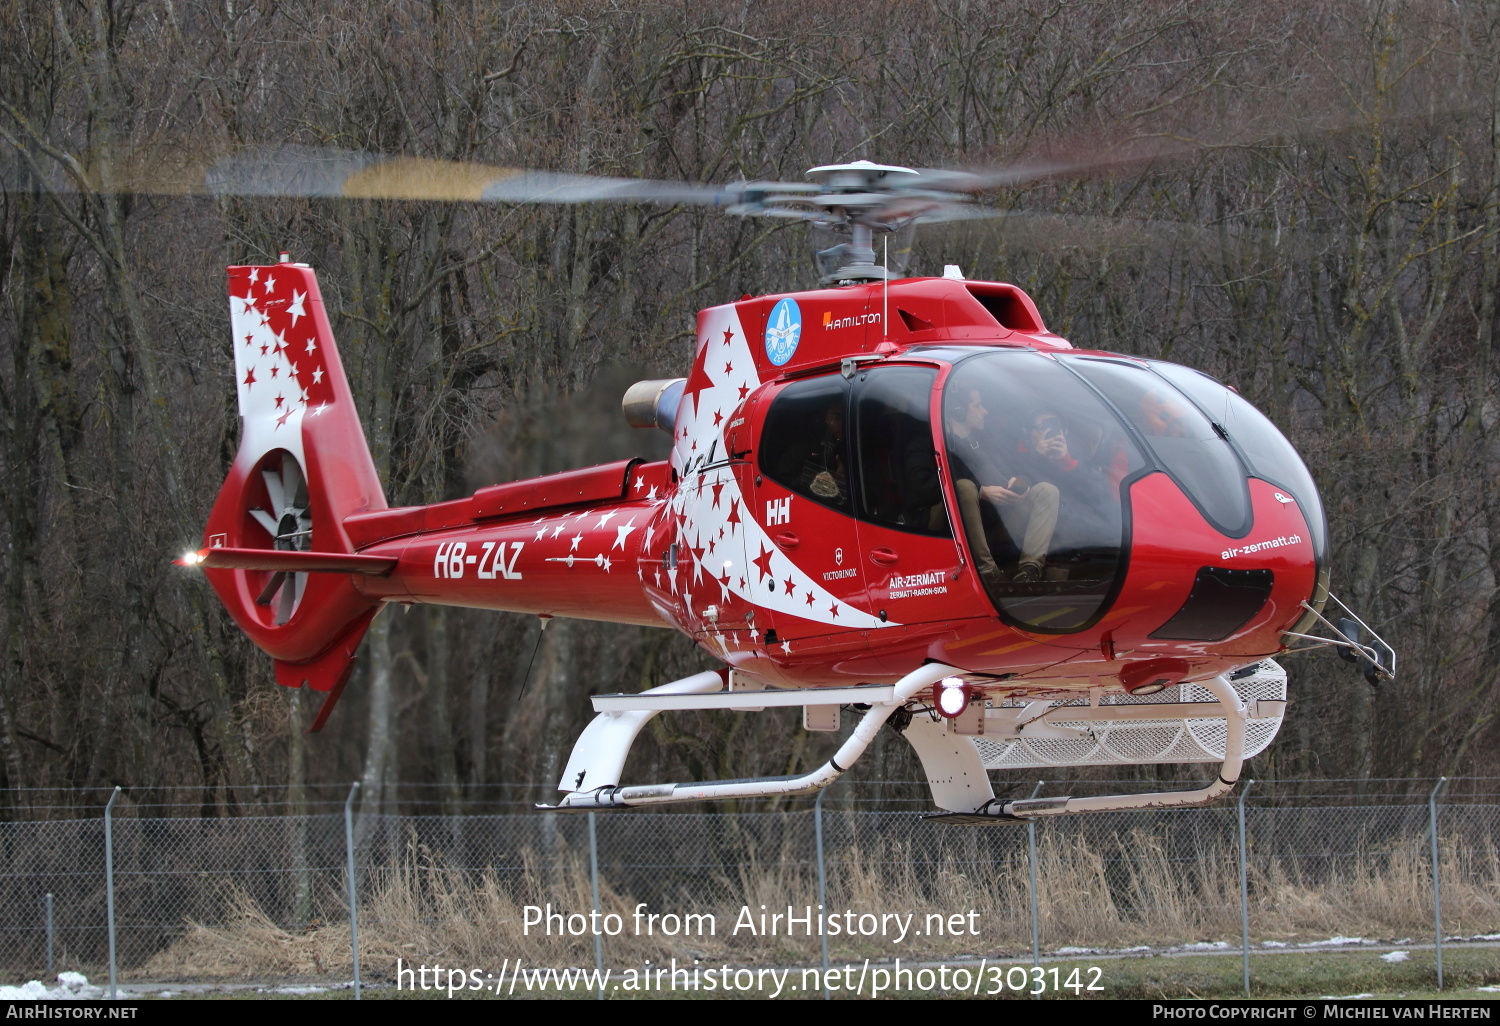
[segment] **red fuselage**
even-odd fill
[[[399,560],[393,573],[355,579],[367,599],[438,603],[678,628],[734,668],[778,687],[890,681],[933,659],[963,668],[991,693],[1143,685],[1209,676],[1274,654],[1317,596],[1325,527],[1312,481],[1279,432],[1224,387],[1182,368],[1075,350],[1045,329],[1029,298],[1011,286],[939,278],[743,300],[699,314],[697,357],[676,417],[673,456],[663,463],[632,461],[484,489],[470,498],[432,506],[354,514],[342,522],[355,551]],[[1058,469],[1056,527],[1027,555],[1050,465]],[[1008,484],[1032,495],[1007,507],[971,496]],[[1027,430],[1067,436],[1063,457],[1028,435]],[[1031,558],[1038,580],[1019,572]]]

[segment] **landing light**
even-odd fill
[[[195,566],[203,562],[205,557],[202,553],[195,551],[189,551],[185,553],[176,561],[178,565],[185,566]]]
[[[940,715],[950,719],[960,716],[969,705],[972,690],[959,677],[950,677],[942,680],[934,686],[934,703]]]

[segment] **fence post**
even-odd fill
[[[110,981],[109,994],[111,1001],[117,997],[117,972],[114,879],[112,849],[112,809],[121,791],[120,787],[116,785],[107,803],[104,812],[105,851],[106,867],[108,941],[109,959],[109,977]]]
[[[361,1000],[359,949],[357,921],[357,889],[352,806],[360,787],[359,781],[352,784],[345,804],[344,811],[346,846],[346,869],[353,964],[353,994],[355,1000]]]
[[[46,952],[46,970],[49,975],[53,973],[55,968],[54,961],[54,895],[50,892],[45,895]]]
[[[1444,983],[1443,958],[1443,934],[1441,914],[1439,846],[1437,828],[1437,811],[1436,800],[1439,793],[1447,782],[1447,777],[1441,777],[1429,795],[1429,828],[1431,847],[1431,864],[1434,914],[1434,931],[1436,962],[1437,988],[1442,990]]]
[[[600,901],[596,820],[596,813],[590,810],[587,815],[589,834],[591,883],[595,931],[594,942],[596,969],[596,978],[599,982],[596,1000],[604,1001],[602,934],[598,928],[600,908]]]
[[[1245,802],[1256,780],[1250,778],[1239,796],[1238,807],[1238,826],[1240,893],[1242,936],[1243,986],[1246,998],[1250,997],[1250,957],[1249,934],[1247,840]]]
[[[1029,818],[1026,822],[1026,863],[1031,867],[1032,915],[1032,969],[1041,964],[1041,932],[1037,923],[1037,820]],[[1047,780],[1037,780],[1037,786],[1032,787],[1032,798],[1040,794]]]
[[[826,925],[826,874],[824,852],[823,825],[823,801],[827,788],[825,787],[819,790],[815,803],[815,833],[817,868],[821,958],[823,991],[823,1000],[832,1000],[826,981],[829,967],[829,958]]]

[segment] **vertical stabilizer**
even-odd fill
[[[342,523],[352,513],[383,509],[386,503],[336,347],[314,272],[306,265],[283,263],[269,266],[236,266],[228,269],[234,369],[242,427],[240,447],[205,529],[206,547],[348,553],[355,551]],[[275,658],[278,682],[290,686],[308,685],[336,695],[347,678],[358,643],[378,606],[355,589],[351,577],[343,573],[213,569],[204,571],[229,612],[258,646]]]

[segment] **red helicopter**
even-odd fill
[[[668,461],[631,460],[482,488],[466,499],[419,507],[387,508],[311,267],[293,262],[228,269],[242,436],[238,455],[206,525],[205,548],[178,561],[202,568],[233,618],[274,661],[278,683],[326,693],[312,730],[322,729],[349,676],[362,635],[384,603],[435,603],[678,628],[725,666],[634,695],[601,695],[559,782],[563,810],[814,792],[847,771],[886,722],[912,742],[945,817],[983,823],[1085,811],[1205,803],[1231,790],[1243,760],[1269,744],[1284,717],[1286,676],[1273,656],[1330,644],[1375,682],[1394,676],[1394,652],[1346,608],[1337,624],[1324,617],[1329,542],[1313,477],[1277,427],[1229,387],[1184,366],[1076,347],[1048,330],[1032,299],[1012,284],[966,280],[952,265],[940,277],[896,279],[875,244],[918,223],[976,215],[972,194],[1050,169],[984,175],[853,162],[811,169],[808,183],[742,183],[721,188],[501,171],[475,185],[473,198],[500,201],[701,203],[741,214],[804,218],[844,239],[817,254],[824,288],[744,299],[698,313],[696,358],[686,378],[638,383],[623,398],[628,423],[672,435]],[[807,730],[838,731],[844,706],[865,712],[829,762],[804,776],[626,786],[620,774],[632,742],[651,716],[674,709],[753,709],[801,705]],[[995,768],[1218,761],[1220,776],[1204,789],[1137,795],[997,801],[986,771]],[[415,161],[325,153],[250,191],[423,196]],[[267,169],[229,162],[210,174],[209,191],[244,193]]]

